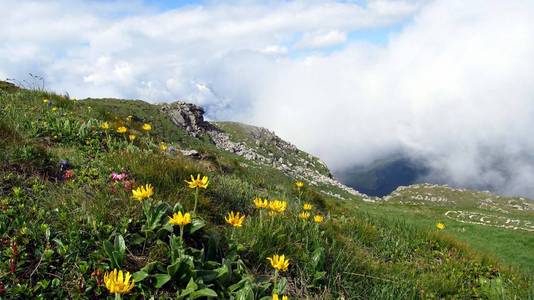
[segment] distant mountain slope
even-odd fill
[[[398,155],[393,155],[387,158],[378,160],[366,166],[355,166],[335,171],[334,174],[343,183],[367,195],[380,197],[388,195],[400,186],[405,186],[416,183],[427,173],[427,169],[422,165],[415,162],[405,157]]]

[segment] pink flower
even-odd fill
[[[127,174],[123,172],[122,172],[119,174],[115,173],[117,172],[112,172],[111,177],[112,180],[115,181],[120,181],[124,180],[127,176]]]

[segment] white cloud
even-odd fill
[[[240,2],[187,7],[166,12],[151,10],[139,2],[115,2],[101,6],[102,2],[20,2],[0,0],[0,5],[10,12],[0,20],[0,76],[22,78],[29,72],[46,75],[49,88],[68,92],[80,98],[89,96],[139,98],[157,102],[186,99],[209,107],[209,117],[244,121],[270,128],[305,149],[321,156],[334,168],[367,162],[393,152],[403,152],[430,164],[434,180],[465,186],[491,187],[501,192],[534,195],[530,188],[534,183],[534,139],[529,137],[529,130],[534,127],[534,46],[534,2],[525,0],[507,1],[494,0],[370,1],[366,6],[318,1],[296,2]],[[383,45],[347,39],[348,33],[387,26],[407,21],[406,25]],[[310,56],[303,56],[298,47],[320,48]],[[334,52],[322,53],[320,47],[339,46]]]
[[[302,48],[317,48],[328,47],[337,45],[347,42],[347,33],[336,30],[332,30],[325,33],[320,32],[310,33],[306,33],[302,38],[297,44],[297,47]]]
[[[287,47],[278,45],[270,45],[260,50],[259,52],[265,54],[281,55],[289,53]]]

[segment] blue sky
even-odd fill
[[[194,1],[190,0],[168,0],[170,1],[162,0],[145,0],[144,2],[149,5],[153,5],[158,7],[163,10],[169,10],[184,7],[182,6],[197,5],[201,5],[205,3],[207,1],[202,1],[198,0]]]
[[[381,45],[385,45],[390,37],[394,34],[400,32],[411,20],[411,16],[406,16],[406,18],[398,20],[391,24],[386,24],[382,26],[372,26],[369,28],[364,28],[347,32],[347,43],[354,42],[366,42]],[[179,10],[187,7],[216,5],[222,1],[183,0],[171,0],[167,1],[163,0],[144,0],[143,2],[147,5],[158,9],[163,12],[173,10]],[[363,8],[367,7],[368,4],[366,0],[350,0],[348,1],[336,1],[339,3],[346,3],[355,4]],[[344,45],[338,45],[324,49],[321,49],[319,52],[327,54],[341,49]],[[290,54],[294,57],[301,57],[311,53],[317,53],[318,49],[314,51],[299,51]],[[239,3],[244,1],[226,1],[226,3]],[[293,46],[289,43],[284,45],[287,47]],[[276,3],[275,1],[271,1],[271,3]]]

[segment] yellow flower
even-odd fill
[[[306,212],[302,212],[299,214],[299,218],[300,218],[304,220],[308,219],[310,217],[310,213]]]
[[[108,122],[103,122],[100,127],[105,130],[109,129],[110,126]]]
[[[135,281],[132,279],[131,281],[131,276],[129,272],[125,272],[124,275],[122,270],[118,271],[115,269],[110,273],[105,272],[104,277],[104,282],[106,287],[110,293],[119,294],[123,294],[127,293],[132,289],[133,289],[135,285]]]
[[[279,300],[279,298],[278,294],[274,293],[273,292],[272,299],[273,300]],[[282,296],[282,300],[288,300],[288,297],[286,296]]]
[[[225,221],[229,224],[235,227],[242,227],[242,225],[245,219],[245,215],[240,215],[240,213],[239,212],[235,213],[232,211],[228,213],[229,214],[225,217]]]
[[[278,213],[282,213],[286,210],[287,206],[287,202],[286,201],[274,200],[269,202],[269,209],[270,209],[272,213],[271,215]]]
[[[127,116],[126,120],[129,122],[131,122],[133,117],[134,116],[128,115],[130,116]]]
[[[150,131],[152,128],[151,124],[147,123],[144,123],[142,127],[142,129],[146,131]]]
[[[271,265],[275,270],[282,271],[287,271],[289,264],[289,259],[286,259],[284,255],[274,255],[271,257],[269,257],[266,259],[270,261]]]
[[[259,209],[261,209],[268,208],[269,204],[268,200],[266,199],[262,200],[261,198],[255,198],[254,201],[255,207]]]
[[[52,111],[53,112],[57,111],[57,107],[54,107],[51,109]]]
[[[198,174],[196,180],[192,174],[191,177],[191,181],[185,181],[188,185],[188,187],[193,189],[196,188],[202,188],[206,189],[208,187],[209,181],[207,176],[203,176],[201,180],[200,176],[202,175]]]
[[[191,217],[190,213],[186,212],[188,213],[183,214],[180,212],[176,213],[174,213],[172,219],[170,216],[169,219],[169,223],[174,225],[183,226],[184,226],[191,223]]]
[[[129,136],[129,140],[133,142],[136,138],[136,135],[134,134],[130,134]]]
[[[441,223],[437,223],[436,226],[437,229],[442,230],[445,228],[445,224],[440,222]]]
[[[49,102],[49,100],[47,99],[43,99],[43,103],[46,104],[50,103]]]
[[[303,209],[307,211],[310,210],[314,209],[313,208],[313,205],[309,203],[305,202],[303,205]]]
[[[117,133],[121,133],[122,135],[122,133],[126,133],[128,129],[126,128],[128,127],[122,126],[121,126],[117,128]]]
[[[167,149],[168,148],[166,144],[165,143],[161,143],[159,147],[160,151],[165,152]]]
[[[320,215],[316,215],[315,217],[314,215],[314,222],[319,223],[320,223],[324,221],[324,217]]]
[[[137,189],[133,190],[132,189],[133,198],[136,200],[141,201],[147,198],[149,198],[155,193],[151,184],[147,184],[144,186],[138,187]]]
[[[295,181],[295,186],[299,189],[303,187],[304,187],[304,183],[301,181],[297,181],[296,183]]]

